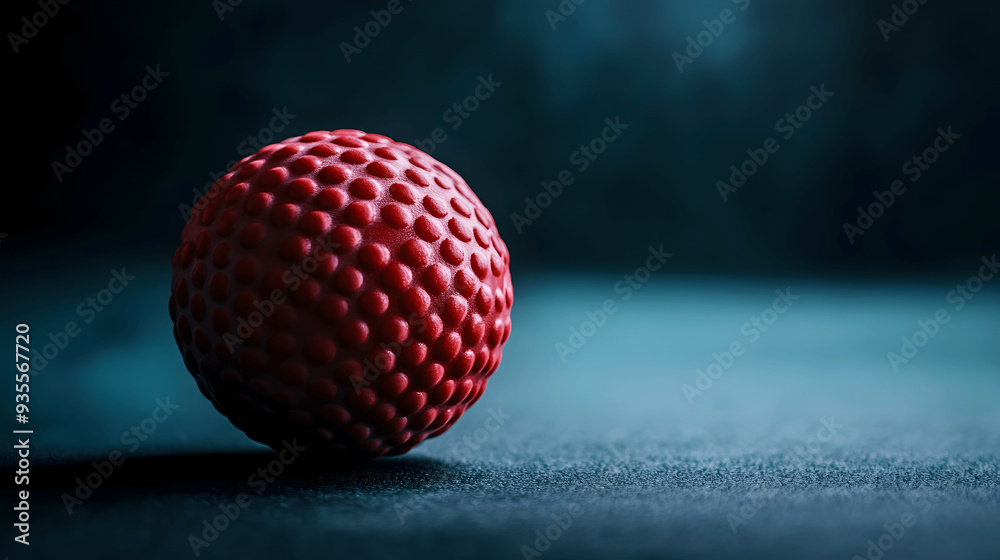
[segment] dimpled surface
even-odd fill
[[[460,176],[418,149],[382,136],[354,130],[316,131],[262,148],[237,164],[215,183],[193,210],[173,259],[172,291],[169,304],[176,342],[201,391],[231,422],[254,439],[277,449],[292,439],[318,454],[347,458],[397,455],[447,430],[483,393],[489,377],[496,371],[511,330],[510,311],[513,301],[508,252],[489,213]]]

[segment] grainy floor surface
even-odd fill
[[[166,309],[167,277],[158,269],[136,267],[137,280],[32,381],[33,416],[31,556],[18,545],[7,546],[9,558],[195,558],[189,536],[203,537],[204,525],[245,492],[251,502],[199,553],[199,558],[536,558],[784,558],[983,559],[1000,557],[1000,313],[992,285],[958,311],[946,299],[955,279],[910,286],[843,284],[781,279],[728,283],[698,279],[652,281],[624,302],[612,275],[515,277],[514,331],[502,365],[485,395],[450,432],[401,458],[382,460],[344,474],[289,469],[266,486],[248,477],[275,457],[243,437],[212,409],[184,370],[170,335]],[[5,325],[31,317],[33,331],[44,334],[71,319],[84,289],[44,303],[24,301],[3,312]],[[62,495],[117,448],[126,459],[71,515],[62,504]],[[897,372],[886,358],[938,309],[947,309],[950,320]],[[563,362],[555,347],[609,297],[620,309]],[[166,398],[180,407],[132,452],[120,436]],[[737,341],[745,350],[699,395],[682,389],[725,352]],[[758,338],[742,325],[772,306],[776,289],[799,296]],[[11,447],[4,446],[5,486],[11,488]]]

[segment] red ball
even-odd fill
[[[497,370],[511,330],[510,312],[513,300],[508,251],[490,214],[459,174],[418,149],[383,136],[354,130],[315,131],[271,145],[240,161],[207,192],[194,208],[174,257],[169,309],[176,340],[186,365],[204,395],[246,435],[279,450],[294,440],[316,455],[347,460],[405,453],[424,439],[442,434],[483,394],[490,376]]]

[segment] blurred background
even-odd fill
[[[73,553],[101,557],[177,558],[193,555],[187,539],[247,486],[247,475],[272,458],[214,411],[184,369],[167,314],[171,258],[189,209],[229,164],[264,145],[313,130],[357,128],[418,146],[461,174],[492,213],[509,250],[516,291],[513,334],[489,391],[453,430],[406,455],[347,474],[298,474],[271,484],[237,524],[202,556],[327,556],[334,541],[343,557],[531,557],[524,545],[549,558],[881,557],[989,558],[1000,548],[995,526],[1000,517],[1000,339],[1000,299],[993,276],[999,246],[1000,53],[994,28],[1000,6],[986,2],[693,0],[689,1],[315,2],[208,0],[164,4],[56,2],[6,4],[10,145],[0,219],[0,329],[30,322],[40,348],[74,319],[82,329],[33,380],[38,558]],[[68,511],[61,497],[113,450],[130,449],[119,437],[169,395],[182,406],[80,510]],[[133,283],[87,323],[77,308],[124,269]],[[547,549],[536,538],[573,504],[584,512]],[[463,445],[500,408],[510,422],[474,449]],[[576,335],[609,298],[617,310],[589,336]],[[902,538],[878,539],[906,512],[918,519]],[[667,256],[655,271],[642,272],[651,250]],[[13,471],[13,450],[5,444],[3,465]],[[10,558],[30,558],[15,542]],[[725,356],[739,342],[746,353]]]

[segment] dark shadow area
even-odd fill
[[[430,480],[443,477],[451,469],[450,465],[436,460],[420,458],[384,458],[352,466],[324,463],[313,460],[293,461],[285,465],[276,453],[262,452],[190,454],[128,458],[117,466],[111,465],[107,458],[58,465],[31,467],[30,480],[32,489],[75,488],[89,477],[92,487],[169,487],[175,491],[178,485],[187,490],[204,490],[206,486],[215,487],[233,485],[246,486],[253,480],[274,479],[277,486],[309,487],[319,484],[328,488],[341,490],[364,489],[369,492],[382,488],[392,490],[420,487]],[[6,467],[3,471],[4,489],[13,489],[16,469]]]

